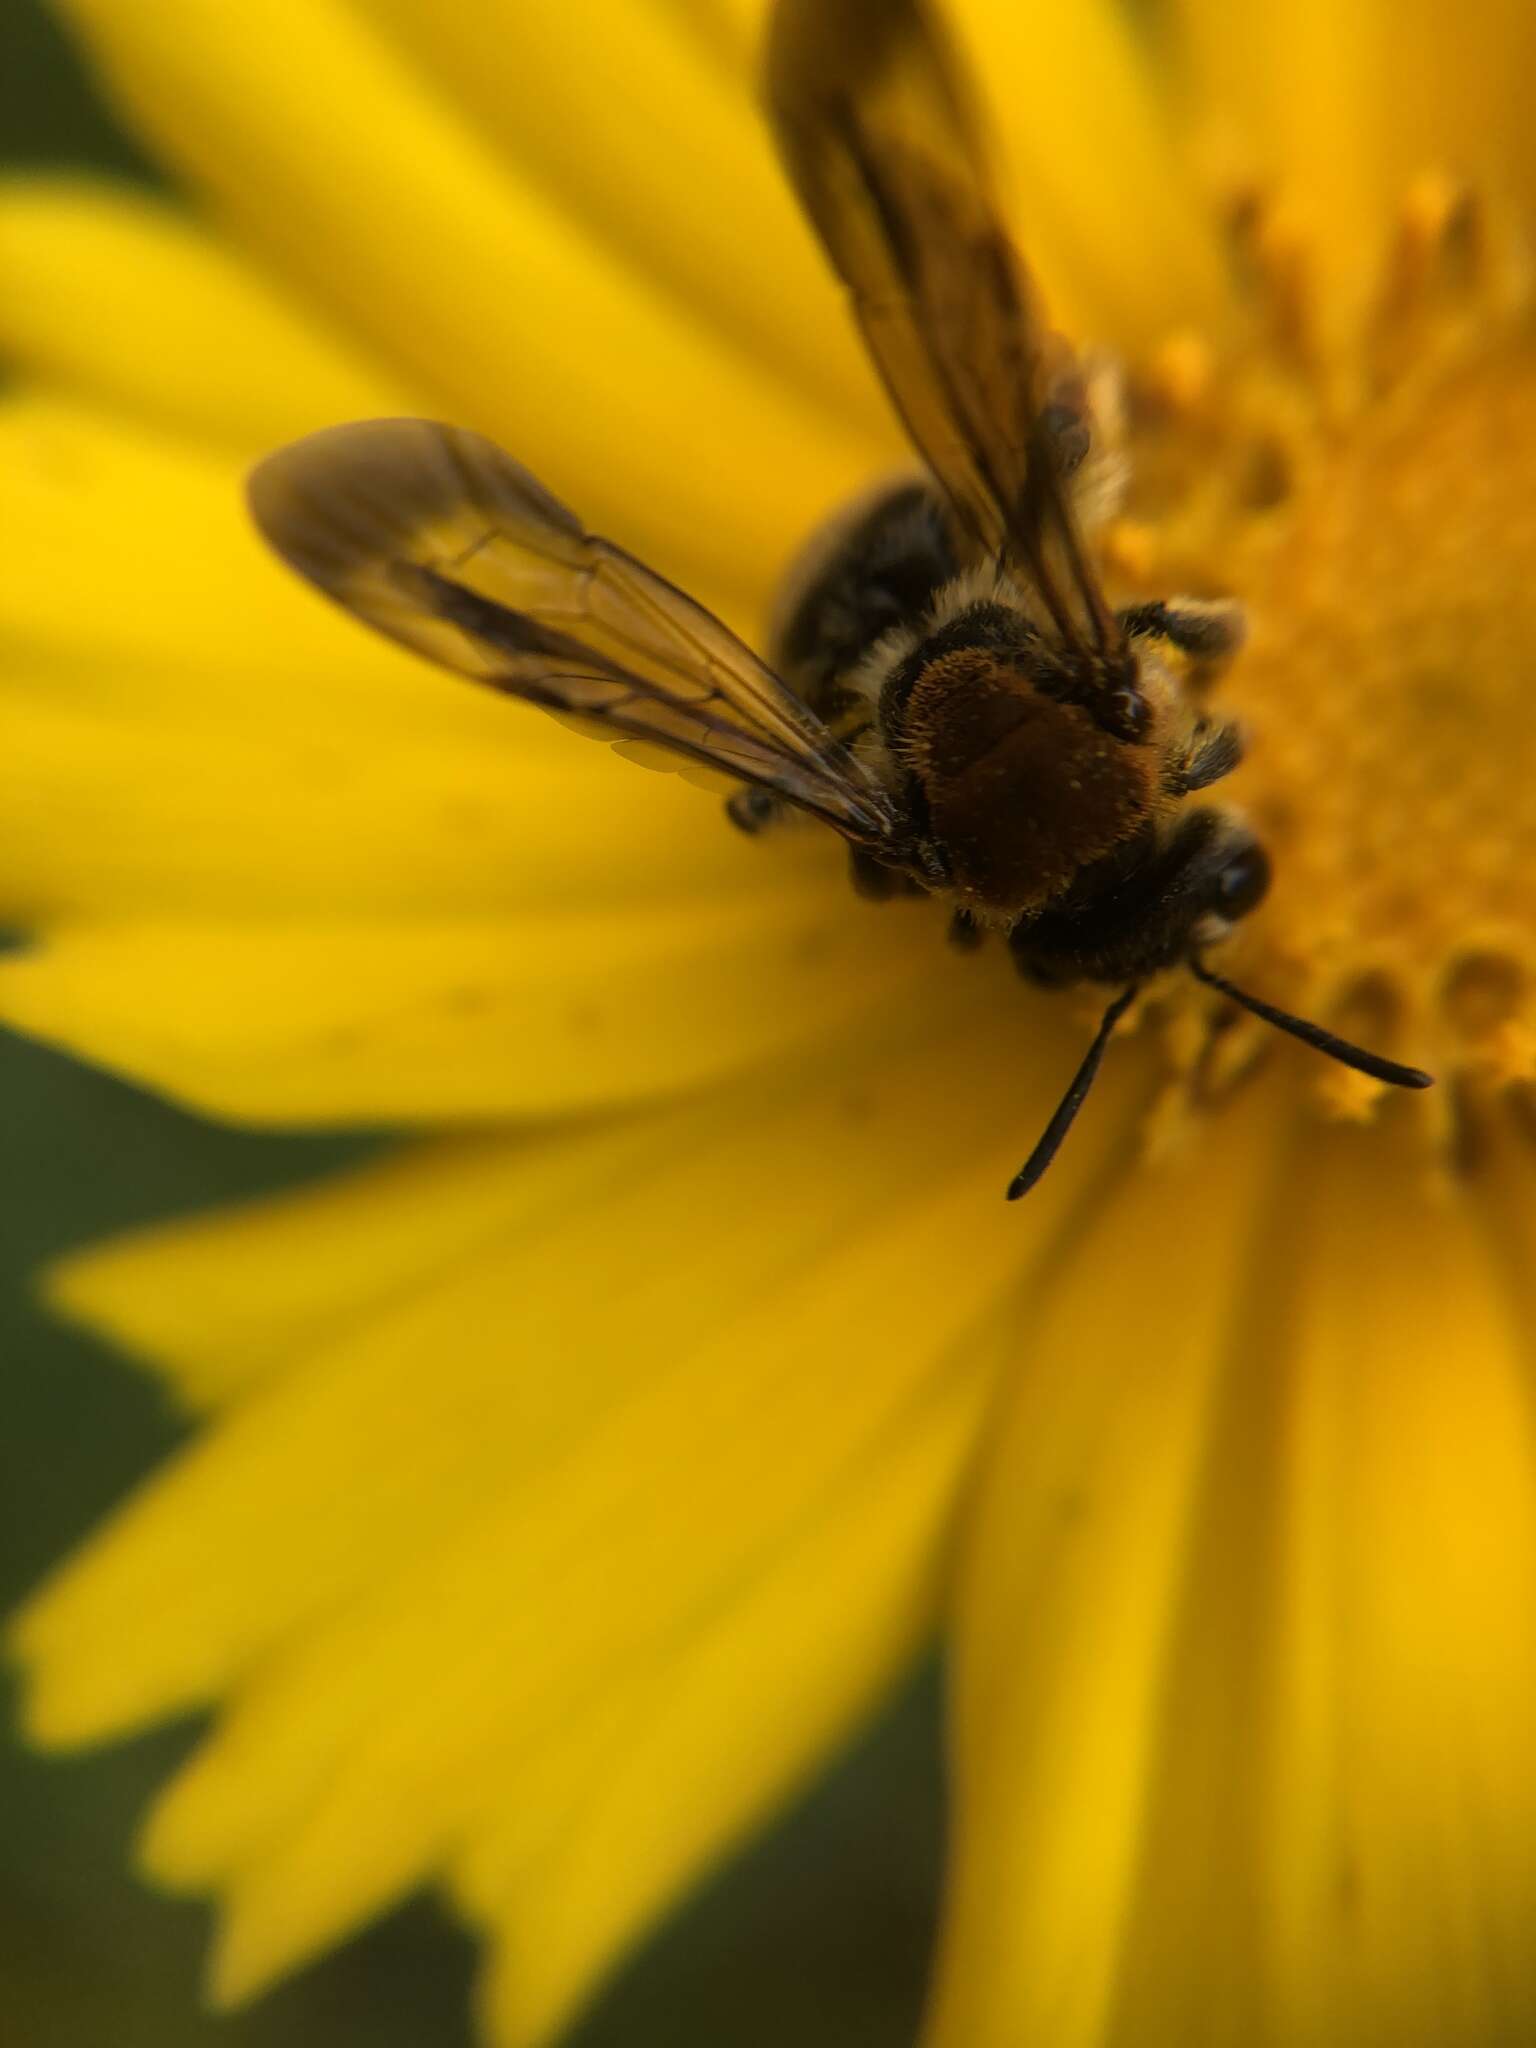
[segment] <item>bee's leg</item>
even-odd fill
[[[1244,740],[1240,728],[1234,723],[1201,718],[1197,723],[1189,745],[1182,758],[1170,763],[1164,777],[1164,785],[1170,795],[1182,796],[1207,787],[1224,777],[1239,765],[1244,753]]]
[[[1208,659],[1227,659],[1241,647],[1245,633],[1245,621],[1241,606],[1234,601],[1180,598],[1169,601],[1155,601],[1123,608],[1116,619],[1129,638],[1152,637],[1164,639],[1190,655]]]
[[[960,951],[975,951],[982,945],[986,933],[971,911],[960,906],[952,914],[947,933],[948,941]]]
[[[755,836],[784,819],[789,808],[782,799],[760,786],[749,784],[736,791],[726,800],[725,811],[732,824],[749,836]]]
[[[1015,969],[1023,979],[1038,987],[1056,989],[1073,985],[1080,977],[1071,963],[1061,957],[1053,957],[1047,952],[1036,948],[1033,930],[1033,920],[1025,918],[1013,925],[1007,933],[1008,950]]]
[[[849,877],[855,892],[867,901],[884,902],[900,897],[922,897],[930,893],[921,880],[902,867],[888,864],[864,848],[849,845]]]
[[[1209,688],[1242,645],[1247,627],[1242,609],[1235,601],[1177,598],[1170,601],[1155,601],[1125,608],[1116,615],[1118,623],[1129,638],[1161,638],[1190,657],[1194,667],[1189,683],[1197,693]]]

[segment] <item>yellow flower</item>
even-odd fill
[[[656,1916],[817,1767],[946,1617],[953,1629],[954,1866],[928,2033],[934,2048],[1517,2042],[1536,2035],[1536,1490],[1530,1392],[1536,590],[1536,361],[1515,252],[1536,200],[1529,10],[1509,3],[1023,8],[970,0],[955,9],[1004,131],[1021,229],[1061,321],[1122,357],[1137,485],[1105,548],[1117,593],[1235,590],[1252,608],[1254,641],[1224,693],[1256,735],[1237,790],[1276,855],[1276,891],[1234,951],[1249,982],[1437,1070],[1426,1102],[1393,1101],[1179,990],[1113,1059],[1067,1151],[1021,1211],[998,1198],[1082,1046],[1075,1001],[1025,992],[997,956],[950,957],[930,907],[857,905],[829,841],[741,842],[708,800],[434,674],[334,617],[269,563],[243,522],[239,477],[265,446],[336,418],[419,410],[490,432],[584,513],[751,632],[802,535],[901,451],[749,104],[756,0],[604,9],[600,32],[553,5],[73,0],[69,10],[119,100],[208,205],[207,221],[88,185],[14,184],[0,199],[0,340],[21,375],[0,414],[11,689],[1,874],[39,943],[0,972],[7,1018],[219,1116],[264,1123],[417,1123],[419,1141],[328,1186],[88,1254],[54,1276],[55,1299],[149,1357],[206,1422],[198,1440],[38,1597],[17,1628],[38,1740],[81,1743],[207,1704],[218,1718],[149,1820],[145,1868],[222,1902],[215,1993],[243,1997],[423,1882],[441,1883],[490,1942],[485,2025],[500,2044],[547,2042]]]

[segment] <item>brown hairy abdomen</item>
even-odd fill
[[[948,850],[958,890],[984,908],[1007,911],[1037,910],[1069,885],[1082,867],[1112,851],[1146,819],[1153,806],[1157,772],[1154,749],[1120,742],[1101,730],[1084,709],[1047,697],[1018,669],[983,650],[966,649],[933,662],[915,683],[903,708],[901,753],[924,787],[933,835]]]

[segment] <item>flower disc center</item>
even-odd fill
[[[1532,1039],[1522,1020],[1536,959],[1536,500],[1536,353],[1524,339],[1465,359],[1427,388],[1391,393],[1317,440],[1282,509],[1254,533],[1244,578],[1254,637],[1231,679],[1229,701],[1252,731],[1251,761],[1232,789],[1276,855],[1276,890],[1254,935],[1274,958],[1264,973],[1301,975],[1313,1001],[1335,1006],[1357,987],[1390,991],[1404,1036],[1431,1065],[1476,1055],[1510,1072],[1528,1071]]]

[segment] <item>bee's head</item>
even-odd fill
[[[1186,933],[1185,951],[1194,951],[1217,942],[1239,921],[1255,909],[1268,893],[1272,872],[1269,856],[1248,826],[1234,814],[1213,809],[1199,811],[1186,820],[1179,840],[1187,850],[1185,866],[1175,880]]]
[[[1083,872],[1073,890],[1043,914],[1016,927],[1010,941],[1025,970],[1046,981],[1094,980],[1109,983],[1136,980],[1183,963],[1221,939],[1264,898],[1270,879],[1270,861],[1253,833],[1239,817],[1222,809],[1207,807],[1181,814],[1171,832],[1161,833],[1150,822],[1133,844]]]
[[[1250,827],[1236,814],[1213,806],[1184,813],[1174,830],[1131,881],[1118,905],[1119,958],[1101,963],[1100,978],[1137,977],[1182,964],[1227,936],[1233,927],[1259,905],[1268,892],[1272,873],[1269,857]]]
[[[1279,1030],[1348,1067],[1389,1085],[1420,1089],[1432,1083],[1427,1072],[1380,1056],[1237,986],[1205,965],[1200,949],[1219,940],[1264,898],[1270,879],[1269,859],[1249,828],[1230,813],[1209,809],[1187,814],[1168,843],[1137,872],[1126,873],[1122,890],[1108,889],[1097,913],[1097,929],[1079,915],[1079,938],[1091,941],[1080,950],[1077,965],[1099,980],[1125,979],[1126,985],[1108,1007],[1079,1068],[1030,1157],[1008,1187],[1008,1198],[1017,1199],[1035,1185],[1054,1157],[1088,1093],[1114,1029],[1136,997],[1143,977],[1166,967],[1183,966],[1202,984]],[[1021,927],[1013,943],[1027,932],[1028,950],[1019,946],[1022,964],[1050,967],[1050,956],[1039,951],[1041,919],[1033,928]]]

